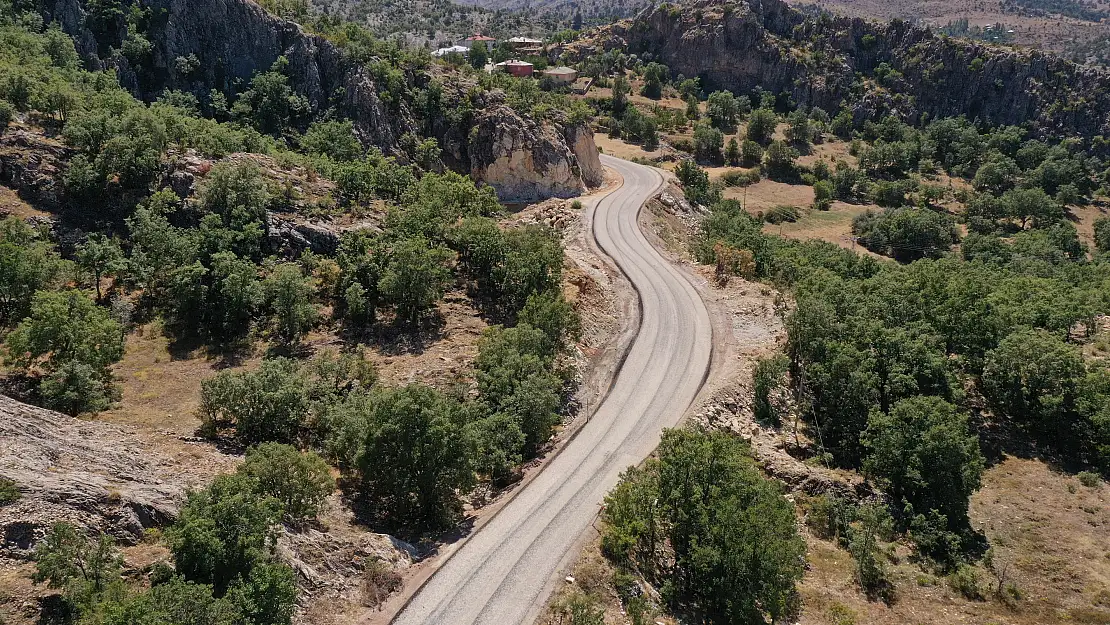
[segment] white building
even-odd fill
[[[460,45],[457,45],[438,49],[430,53],[434,57],[440,58],[452,53],[457,53],[463,56],[468,56],[470,52],[470,48]]]

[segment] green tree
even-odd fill
[[[560,234],[548,226],[532,225],[521,228],[515,228],[505,232],[505,255],[501,264],[493,269],[493,278],[499,285],[498,291],[500,308],[510,319],[522,309],[533,295],[545,293],[558,289],[561,284],[564,258]]]
[[[812,141],[813,129],[807,115],[801,110],[795,110],[788,115],[787,120],[787,127],[785,131],[786,140],[793,144],[805,146],[809,145]]]
[[[92,274],[96,292],[96,301],[99,302],[103,299],[101,286],[102,278],[125,268],[123,253],[117,241],[99,233],[91,233],[77,249],[76,257],[79,265],[88,272]]]
[[[715,163],[720,162],[722,157],[721,153],[724,142],[724,137],[721,131],[703,122],[695,126],[693,137],[695,159],[702,161],[711,162]]]
[[[311,125],[300,140],[300,146],[306,152],[314,155],[325,156],[339,162],[350,162],[359,159],[365,151],[355,135],[352,121],[326,121],[316,122]]]
[[[1110,218],[1106,217],[1101,217],[1096,219],[1093,225],[1095,246],[1101,252],[1106,253],[1110,253]]]
[[[39,394],[45,407],[74,416],[84,413],[94,413],[107,409],[113,400],[118,398],[116,391],[110,384],[106,383],[104,371],[86,363],[71,360],[63,362],[40,381]]]
[[[542,331],[547,338],[543,351],[544,354],[553,355],[567,348],[567,342],[578,338],[581,328],[580,317],[572,305],[554,288],[530,296],[518,317],[518,323],[531,326]]]
[[[631,88],[627,79],[622,75],[618,75],[613,81],[611,89],[611,100],[610,104],[614,117],[619,117],[623,115],[628,105],[628,94]]]
[[[1085,374],[1084,364],[1079,350],[1042,329],[1018,330],[1004,338],[995,349],[986,354],[981,380],[983,394],[999,414],[1027,427],[1061,448],[1067,448],[1077,434],[1072,429],[1082,424],[1077,423],[1076,406],[1080,382]]]
[[[648,98],[657,100],[661,98],[663,85],[669,80],[669,70],[666,65],[655,62],[650,62],[642,69],[643,86],[641,90],[641,95]]]
[[[166,582],[152,586],[149,591],[134,594],[104,610],[103,625],[237,625],[243,622],[243,614],[226,598],[214,598],[211,586],[189,582],[175,576]]]
[[[1000,198],[1007,215],[1018,220],[1022,229],[1030,225],[1036,228],[1044,228],[1060,221],[1064,218],[1064,209],[1039,187],[1028,189],[1014,189],[1007,192]]]
[[[294,92],[285,73],[290,65],[284,56],[278,58],[268,71],[255,73],[248,88],[241,94],[232,107],[232,113],[240,120],[255,127],[259,131],[266,134],[278,134],[288,126],[296,123],[310,111],[309,101]]]
[[[863,590],[871,597],[886,597],[891,586],[887,576],[887,570],[880,542],[883,537],[892,533],[892,522],[889,514],[882,504],[871,504],[856,508],[855,518],[846,529],[848,550],[855,561],[855,578]]]
[[[31,314],[6,339],[9,363],[29,373],[42,372],[48,376],[45,401],[71,412],[97,408],[103,404],[99,399],[110,395],[112,376],[108,367],[123,356],[123,334],[120,326],[105,309],[99,307],[82,293],[73,290],[61,292],[40,291],[33,299]],[[73,397],[89,391],[89,402],[83,402]]]
[[[740,106],[737,100],[729,91],[716,91],[709,95],[707,101],[706,116],[714,127],[722,131],[731,132],[736,126],[738,117],[740,113]]]
[[[686,97],[686,115],[687,119],[697,121],[700,117],[700,103],[696,96],[691,95]]]
[[[173,272],[179,268],[188,266],[197,260],[200,246],[195,231],[171,226],[168,216],[176,210],[179,199],[173,191],[167,188],[154,193],[145,204],[139,206],[126,221],[130,235],[131,253],[128,262],[128,272],[131,278],[144,288],[151,296],[161,298],[170,285]]]
[[[287,625],[291,623],[296,605],[297,591],[295,574],[291,567],[281,563],[263,562],[252,567],[246,575],[236,580],[228,590],[227,597],[249,623],[262,624]]]
[[[468,61],[472,68],[480,70],[483,69],[488,62],[489,58],[488,51],[484,43],[480,42],[475,42],[471,47],[468,56]]]
[[[190,494],[176,522],[166,533],[178,573],[189,581],[212,586],[216,595],[221,597],[236,580],[249,576],[253,568],[271,561],[275,536],[273,530],[281,515],[281,505],[275,498],[260,495],[252,479],[243,475],[233,474],[218,476],[208,488]]]
[[[222,162],[215,165],[206,177],[198,193],[199,206],[204,214],[200,227],[204,247],[212,253],[229,251],[243,258],[258,259],[261,254],[265,215],[271,196],[258,166],[249,161],[236,163]]]
[[[805,544],[797,534],[793,508],[774,483],[762,477],[751,458],[746,443],[730,435],[689,430],[665,430],[656,460],[649,460],[645,468],[630,468],[605,502],[603,545],[609,554],[620,559],[634,559],[638,569],[673,589],[667,599],[674,605],[696,605],[707,622],[763,623],[768,615],[775,623],[798,609],[797,582],[803,575]]]
[[[318,319],[318,310],[312,299],[315,292],[311,278],[305,276],[300,266],[294,263],[281,263],[262,284],[265,297],[272,312],[274,323],[278,337],[286,345],[294,344],[304,337]]]
[[[765,155],[766,165],[768,177],[779,180],[790,179],[796,174],[796,164],[797,152],[783,141],[773,141],[766,150]]]
[[[1013,188],[1020,175],[1020,170],[1016,162],[1012,158],[996,153],[990,156],[979,168],[974,176],[973,185],[979,192],[988,192],[996,195],[1000,195]]]
[[[431,245],[425,240],[417,238],[395,241],[388,252],[388,258],[376,287],[383,300],[394,307],[399,322],[409,327],[416,327],[425,313],[434,306],[442,296],[450,277],[450,272],[447,265],[452,253],[447,248]]]
[[[901,400],[894,405],[889,413],[872,410],[863,439],[868,452],[864,462],[864,472],[883,483],[894,501],[908,500],[916,510],[937,510],[951,519],[966,520],[969,497],[980,486],[984,463],[977,436],[970,429],[967,416],[939,397],[918,396]]]
[[[735,136],[730,138],[724,153],[724,159],[726,164],[732,166],[738,166],[741,162],[741,152],[739,144]]]
[[[761,145],[766,145],[770,143],[772,139],[778,123],[778,118],[772,110],[761,108],[752,112],[749,119],[746,133],[747,139],[755,142]]]
[[[903,262],[907,262],[926,257],[938,257],[944,254],[959,240],[956,226],[951,217],[927,209],[897,208],[878,214],[869,211],[853,220],[852,231],[858,237],[861,244],[874,252],[890,256]]]
[[[37,291],[44,290],[54,285],[61,276],[65,265],[48,242],[19,218],[9,217],[0,221],[0,324],[6,327],[30,314],[33,297]]]
[[[238,258],[230,252],[220,252],[213,255],[211,269],[208,273],[209,284],[203,317],[205,328],[210,336],[224,343],[236,343],[247,334],[256,311],[264,299],[262,284],[258,277],[256,265],[247,260]]]
[[[341,312],[349,326],[366,327],[375,321],[377,309],[381,302],[378,286],[382,271],[383,254],[379,252],[380,242],[373,234],[363,231],[355,231],[345,234],[341,240],[336,259],[340,269],[340,278],[336,286],[336,294],[341,304]]]
[[[119,583],[122,561],[115,549],[112,539],[103,533],[93,539],[83,534],[70,523],[60,522],[54,524],[44,538],[36,545],[34,556],[36,569],[31,578],[36,584],[46,582],[49,588],[63,590],[66,601],[79,612],[91,608],[108,589]]]
[[[198,415],[209,435],[215,435],[225,428],[233,427],[238,438],[247,445],[271,441],[292,443],[296,441],[307,418],[310,406],[306,379],[296,362],[285,358],[265,359],[257,371],[224,371],[201,382],[201,399]]]
[[[368,418],[368,428],[358,463],[361,489],[375,509],[395,527],[403,527],[415,532],[445,528],[455,518],[461,508],[457,493],[466,491],[473,483],[474,442],[459,405],[430,387],[414,384],[401,388],[384,391],[376,398]]]
[[[479,396],[494,413],[504,413],[510,417],[525,437],[523,453],[530,456],[546,443],[559,421],[557,412],[560,406],[562,381],[550,371],[555,352],[550,347],[552,340],[544,331],[525,324],[512,328],[495,327],[487,330],[479,344],[479,353],[476,362]]]
[[[763,149],[760,144],[749,139],[742,142],[741,155],[742,164],[749,167],[759,165],[763,159]]]
[[[245,461],[239,470],[257,481],[259,492],[280,502],[286,519],[295,524],[300,524],[317,516],[323,507],[326,497],[334,491],[335,483],[328,466],[320,456],[313,452],[301,452],[289,445],[268,441],[248,450]]]
[[[777,412],[771,396],[775,391],[783,387],[786,373],[788,369],[789,361],[783,354],[777,355],[759,360],[756,366],[753,376],[753,412],[755,417],[760,423],[767,424],[777,427],[781,424],[781,416]]]
[[[832,182],[828,180],[818,180],[814,182],[814,207],[820,210],[828,210],[835,198],[836,190]]]
[[[703,205],[711,205],[716,198],[713,188],[710,184],[707,172],[701,168],[692,160],[687,159],[680,162],[675,170],[676,177],[682,185],[684,194],[689,201]]]

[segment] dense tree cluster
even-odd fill
[[[903,517],[902,526],[934,548],[938,544],[961,545],[960,540],[936,539],[937,532],[965,532],[968,497],[978,486],[983,461],[969,412],[977,410],[965,394],[969,386],[991,405],[992,418],[1011,425],[1072,462],[1087,463],[1106,470],[1110,446],[1108,372],[1097,363],[1086,363],[1072,341],[1095,327],[1095,317],[1109,308],[1110,271],[1105,263],[1090,261],[1074,250],[1074,228],[1020,232],[1011,242],[987,235],[969,235],[961,255],[920,253],[926,246],[914,245],[916,258],[935,256],[904,265],[880,263],[825,244],[791,242],[763,235],[758,221],[727,199],[714,204],[694,249],[702,262],[713,263],[720,243],[752,252],[758,275],[791,287],[798,304],[787,321],[790,385],[802,399],[806,415],[831,463],[866,471],[914,513]],[[776,377],[761,364],[757,400],[767,414],[766,386]]]
[[[761,475],[744,441],[725,433],[708,433],[692,430],[666,430],[656,456],[642,468],[627,469],[617,487],[607,496],[603,514],[606,524],[601,541],[604,551],[621,565],[637,570],[664,588],[664,600],[711,623],[748,623],[777,622],[794,614],[800,605],[795,584],[803,575],[805,546],[795,527],[793,506],[784,498],[779,486]]]

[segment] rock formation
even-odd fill
[[[186,490],[185,475],[168,460],[153,451],[130,430],[103,423],[84,421],[22,403],[0,394],[0,476],[14,481],[22,494],[17,501],[0,508],[0,553],[10,556],[25,556],[52,523],[64,521],[86,528],[106,532],[125,542],[135,542],[142,537],[144,529],[163,524],[175,517]]]
[[[664,3],[631,19],[600,29],[588,43],[566,49],[573,56],[581,57],[600,49],[622,49],[668,65],[673,73],[700,77],[707,90],[726,89],[747,94],[758,86],[775,93],[787,92],[798,105],[819,106],[834,114],[847,98],[858,120],[894,113],[911,120],[964,115],[993,124],[1027,124],[1040,133],[1057,136],[1110,136],[1110,73],[1035,50],[1019,50],[942,36],[899,20],[885,23],[831,16],[809,18],[779,0],[700,0],[680,5]],[[875,70],[884,65],[890,70],[877,75]]]
[[[502,200],[523,202],[540,200],[549,197],[568,197],[580,194],[584,188],[584,179],[597,181],[592,184],[599,184],[597,173],[600,168],[600,161],[591,136],[585,131],[572,130],[574,139],[569,141],[555,129],[520,116],[507,106],[499,105],[477,118],[469,150],[471,173],[475,180],[484,182],[496,188]],[[579,134],[586,134],[589,139],[582,139]]]

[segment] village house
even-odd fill
[[[470,54],[470,48],[461,45],[449,46],[451,47],[440,48],[432,52],[431,55],[437,58],[441,58],[450,54],[456,53],[466,57]]]
[[[512,49],[525,55],[539,54],[542,50],[543,40],[518,36],[506,40],[507,45]]]
[[[494,65],[494,71],[500,71],[505,72],[515,77],[523,78],[532,76],[534,67],[532,63],[515,59],[510,59]]]
[[[479,43],[484,44],[491,53],[496,43],[496,38],[485,36],[479,33],[477,33],[459,42],[459,45],[464,46],[468,48],[472,48],[474,44]]]
[[[541,72],[542,76],[557,85],[568,85],[574,83],[578,77],[578,71],[572,68],[563,66],[551,68],[546,69]]]

